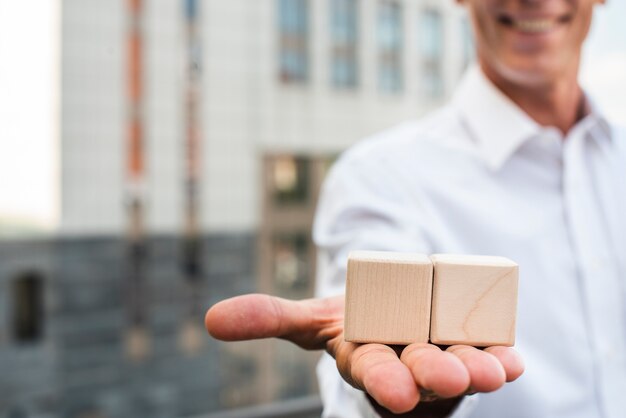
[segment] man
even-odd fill
[[[210,334],[225,340],[271,337],[285,338],[307,349],[325,349],[332,357],[324,356],[318,369],[326,417],[388,416],[398,412],[414,416],[539,417],[626,417],[622,392],[626,385],[626,134],[610,126],[581,90],[577,79],[582,48],[597,0],[460,0],[468,9],[473,22],[479,67],[469,72],[450,105],[419,122],[407,123],[369,139],[346,153],[332,170],[322,193],[314,234],[322,256],[318,295],[327,298],[296,302],[259,295],[244,296],[219,303],[207,313],[206,322]],[[520,264],[517,346],[528,367],[526,372],[520,355],[512,348],[492,347],[481,350],[465,346],[443,348],[417,343],[404,348],[373,344],[356,345],[342,341],[343,292],[347,252],[359,249],[504,255]]]

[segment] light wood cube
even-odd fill
[[[415,342],[427,342],[429,334],[433,267],[430,259],[427,255],[389,252],[356,251],[349,254],[346,290],[346,298],[344,332],[346,341],[365,343],[373,342],[391,344],[407,344]]]
[[[431,343],[444,345],[463,344],[478,346],[504,345],[509,347],[515,343],[515,331],[518,279],[518,265],[511,260],[501,257],[438,254],[431,256],[434,268],[432,311],[430,337]]]

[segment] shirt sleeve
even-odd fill
[[[326,297],[344,293],[346,269],[348,253],[353,250],[369,250],[419,252],[429,253],[430,248],[424,239],[419,222],[422,218],[416,201],[414,191],[410,190],[384,156],[370,156],[371,152],[365,156],[348,156],[343,158],[333,167],[322,189],[316,215],[313,231],[314,240],[318,248],[318,259],[317,296]]]
[[[339,161],[328,176],[321,193],[314,229],[314,239],[318,247],[319,258],[318,262],[317,297],[325,297],[344,294],[347,259],[348,253],[353,250],[383,250],[430,253],[430,247],[424,238],[420,224],[424,219],[414,196],[408,185],[402,182],[399,174],[385,158],[374,153],[367,156],[349,156]],[[348,385],[339,375],[333,358],[325,354],[318,364],[317,373],[324,410],[322,417],[331,418],[378,417],[363,392]],[[465,405],[469,402],[464,400],[454,414],[453,418],[464,418],[467,414]]]

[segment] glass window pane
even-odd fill
[[[433,10],[424,10],[421,20],[420,41],[422,57],[427,60],[438,60],[441,58],[443,39],[443,31],[441,14],[437,11]]]
[[[331,56],[331,74],[333,86],[341,88],[354,87],[358,84],[357,50],[358,38],[358,8],[357,0],[331,0],[330,6]]]
[[[13,283],[12,287],[13,317],[13,336],[16,341],[20,343],[24,343],[35,342],[41,338],[43,333],[43,281],[41,277],[34,273],[29,273],[17,278]]]
[[[440,12],[436,10],[423,10],[420,20],[418,33],[419,41],[419,50],[421,57],[421,70],[422,76],[421,80],[422,90],[425,95],[432,98],[438,98],[442,96],[444,91],[443,76],[443,20]]]
[[[403,31],[402,24],[402,12],[401,5],[396,1],[384,1],[379,4],[377,33],[378,37],[379,73],[379,88],[385,92],[396,92],[402,90],[402,35]]]
[[[309,198],[309,164],[308,160],[291,156],[277,157],[273,164],[273,179],[274,201],[280,205],[285,205],[302,203],[306,203]]]
[[[467,17],[464,17],[461,24],[461,30],[463,54],[463,64],[464,68],[468,66],[470,62],[474,60],[474,46],[473,35],[472,31],[471,26]]]
[[[308,78],[308,0],[278,0],[278,6],[279,46],[280,50],[279,65],[279,74],[281,81],[288,82],[306,82]]]
[[[194,20],[197,15],[197,0],[185,0],[185,10],[186,16],[188,20]]]
[[[308,233],[302,232],[297,232],[274,236],[273,249],[274,258],[273,262],[274,280],[275,289],[279,295],[286,297],[304,297],[309,289],[310,280],[309,273],[309,237]]]

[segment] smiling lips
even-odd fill
[[[498,17],[498,21],[505,26],[515,29],[522,32],[534,34],[539,34],[548,32],[557,27],[561,23],[567,23],[570,19],[569,15],[556,18],[553,17],[549,18],[545,17],[529,18],[516,18],[506,15],[502,15]]]

